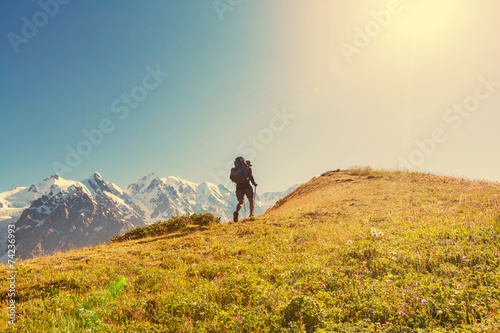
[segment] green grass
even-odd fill
[[[500,246],[500,184],[451,178],[418,173],[390,172],[362,169],[327,173],[314,179],[281,201],[280,206],[257,218],[236,223],[210,223],[202,228],[191,222],[175,230],[164,227],[151,238],[149,229],[129,233],[133,240],[118,239],[110,244],[19,262],[17,280],[18,296],[15,332],[436,332],[494,332],[500,330],[500,274],[498,269]],[[2,303],[0,328],[8,332],[7,303]],[[4,282],[0,291],[3,300],[7,299],[8,285]],[[8,267],[3,266],[1,275],[7,276]]]

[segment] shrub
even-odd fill
[[[201,214],[196,214],[188,216],[191,218],[191,223],[200,226],[207,226],[213,223],[220,223],[220,217],[217,217],[210,213],[199,213]]]
[[[220,223],[220,217],[217,217],[210,213],[196,214],[190,215],[189,213],[183,216],[173,217],[166,221],[155,223],[151,225],[134,229],[128,232],[123,235],[111,238],[111,242],[121,242],[129,240],[135,240],[148,237],[160,236],[185,229],[188,225],[207,226],[214,223]]]
[[[319,328],[324,327],[325,315],[320,306],[317,302],[310,298],[302,295],[303,296],[297,296],[293,298],[283,311],[283,327],[295,328],[297,326],[306,328],[305,329],[307,333],[314,332]]]

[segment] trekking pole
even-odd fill
[[[244,201],[244,208],[245,220],[246,218],[246,201]]]

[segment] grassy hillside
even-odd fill
[[[261,217],[237,223],[213,224],[197,228],[169,229],[170,234],[151,237],[149,231],[140,232],[142,238],[19,262],[16,282],[18,291],[16,332],[449,332],[498,332],[500,328],[500,274],[499,270],[500,234],[500,184],[415,173],[349,170],[326,173],[301,186]],[[2,302],[0,328],[8,331],[7,302]],[[8,286],[4,279],[0,291],[3,300],[7,299]],[[8,268],[2,266],[2,277],[7,277]]]

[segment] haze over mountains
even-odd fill
[[[0,193],[0,244],[5,244],[0,251],[2,261],[6,259],[6,249],[7,229],[9,224],[16,223],[17,258],[27,258],[34,254],[51,253],[55,251],[62,251],[75,247],[89,246],[108,242],[110,238],[124,233],[134,228],[165,220],[171,217],[191,213],[202,213],[209,212],[221,217],[222,221],[230,220],[236,204],[236,198],[233,191],[221,184],[217,185],[205,182],[199,184],[190,182],[177,177],[161,178],[153,172],[122,189],[113,183],[104,181],[100,174],[96,172],[87,179],[80,181],[67,180],[54,175],[28,187],[18,187],[6,192]],[[299,185],[295,185],[283,192],[267,192],[257,197],[255,215],[261,214],[278,200],[294,190]]]

